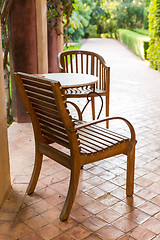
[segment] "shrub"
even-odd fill
[[[85,37],[92,38],[99,38],[100,36],[101,35],[97,33],[97,25],[90,25],[88,26],[90,27],[86,28],[85,33]]]
[[[102,33],[101,36],[101,38],[111,38],[116,39],[117,37],[116,33]]]
[[[136,32],[143,35],[149,36],[149,30],[145,29],[132,29],[132,31]]]
[[[146,36],[132,31],[131,30],[123,29],[118,29],[118,36],[120,40],[121,41],[127,45],[128,47],[134,51],[134,53],[141,57],[142,59],[146,59],[147,57],[147,52],[146,52],[148,48],[149,37]]]
[[[148,57],[150,61],[150,65],[155,69],[159,70],[160,72],[160,0],[152,0],[151,4],[150,2],[149,13],[149,25],[150,37],[148,53]]]

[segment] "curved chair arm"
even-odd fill
[[[84,112],[84,111],[88,105],[88,104],[93,100],[88,98],[92,96],[92,95],[95,96],[96,95],[100,98],[101,102],[101,106],[97,117],[98,120],[100,116],[103,108],[103,100],[101,95],[95,91],[92,91],[88,93],[87,96],[87,102],[82,110],[82,115]]]
[[[79,107],[74,103],[70,101],[65,101],[66,104],[68,104],[68,103],[72,105],[72,107],[73,105],[76,110],[78,114],[79,120],[82,121],[82,113]]]
[[[79,130],[83,128],[85,128],[92,125],[103,122],[109,120],[114,120],[116,119],[124,121],[126,123],[130,130],[131,138],[131,144],[132,142],[131,147],[133,147],[134,146],[136,142],[136,138],[135,131],[132,125],[127,119],[120,117],[107,117],[102,119],[91,121],[93,122],[83,123],[79,125],[74,127],[75,128],[70,129],[70,131],[75,131]]]

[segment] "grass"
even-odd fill
[[[70,45],[66,47],[65,45],[64,50],[64,51],[71,50],[79,50],[80,48],[83,44],[82,43],[78,44]],[[70,62],[70,58],[71,57],[67,56],[68,65]],[[72,55],[72,59],[74,56],[76,55]]]
[[[80,49],[83,44],[81,43],[72,45],[66,46],[64,46],[64,51],[69,50],[76,50]]]

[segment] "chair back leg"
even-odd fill
[[[35,158],[34,168],[33,171],[30,182],[28,186],[27,191],[28,194],[32,194],[33,193],[37,183],[41,169],[42,164],[43,154],[42,154],[38,151],[38,147],[36,147]]]

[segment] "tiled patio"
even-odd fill
[[[92,50],[102,55],[111,69],[110,116],[122,116],[128,119],[132,123],[135,128],[138,142],[136,148],[135,192],[134,197],[126,198],[125,193],[126,156],[115,157],[92,164],[86,165],[81,172],[80,183],[75,202],[69,220],[63,223],[58,218],[64,202],[67,190],[69,178],[69,171],[45,157],[39,181],[34,194],[30,196],[25,195],[26,188],[31,175],[34,159],[34,142],[31,125],[30,123],[24,124],[20,124],[14,123],[9,129],[9,140],[12,183],[12,190],[0,211],[0,240],[49,240],[53,239],[58,240],[68,240],[75,239],[96,240],[100,239],[107,240],[115,239],[132,240],[141,240],[160,239],[160,73],[148,67],[148,62],[142,60],[136,56],[128,49],[117,41],[108,39],[91,39],[84,42],[83,49],[88,50]],[[109,125],[114,129],[120,126],[118,122]]]

